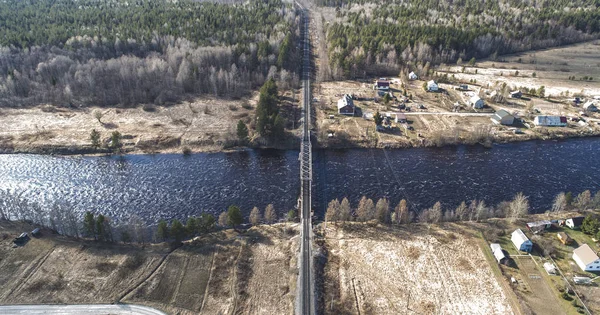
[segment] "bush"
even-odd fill
[[[143,111],[148,112],[152,112],[156,111],[156,107],[154,105],[150,104],[144,104],[142,107]]]
[[[190,155],[192,152],[190,148],[186,146],[185,145],[182,149],[182,153],[185,155]]]
[[[562,295],[561,295],[563,299],[569,301],[573,300],[573,299],[567,292],[563,292]]]

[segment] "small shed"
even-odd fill
[[[556,234],[558,238],[564,245],[567,245],[571,244],[573,240],[571,239],[567,233],[563,232],[560,232]]]
[[[567,125],[567,118],[563,116],[536,116],[534,119],[534,124],[537,126],[558,127],[563,127]]]
[[[353,100],[351,96],[347,94],[346,94],[339,100],[338,101],[337,106],[339,114],[353,116],[355,112],[355,107],[353,103]]]
[[[417,80],[418,78],[418,77],[414,72],[410,72],[408,75],[408,79],[411,80]]]
[[[583,109],[590,112],[594,112],[598,111],[598,109],[594,101],[588,101],[583,105]]]
[[[510,93],[510,97],[512,98],[516,98],[520,99],[522,96],[522,92],[518,90],[514,91],[511,91]]]
[[[484,101],[479,96],[475,95],[476,96],[471,97],[469,101],[469,105],[476,109],[482,109],[484,106]]]
[[[431,80],[427,82],[427,90],[433,92],[437,92],[439,89],[438,83],[433,80]]]
[[[518,229],[513,232],[511,236],[511,240],[517,249],[521,251],[527,252],[531,252],[532,250],[533,244],[520,228]]]
[[[543,264],[544,268],[548,274],[552,274],[553,275],[557,274],[557,269],[555,265],[549,262],[547,262]]]
[[[509,113],[505,110],[502,109],[495,112],[491,119],[494,124],[507,125],[512,125],[514,122],[515,117]]]
[[[573,251],[573,259],[577,264],[583,271],[593,271],[600,272],[600,259],[598,256],[591,248],[588,244],[584,244]]]
[[[541,233],[548,229],[549,229],[553,226],[552,225],[551,221],[547,220],[542,220],[540,221],[530,222],[526,224],[527,228],[533,233],[536,234]]]
[[[489,245],[498,263],[502,264],[506,263],[507,259],[508,259],[501,247],[501,245],[496,243],[493,243]]]
[[[570,228],[574,230],[579,228],[582,224],[585,217],[583,216],[579,216],[577,217],[570,218],[566,220],[565,221],[565,225]]]

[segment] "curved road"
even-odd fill
[[[29,315],[42,314],[79,315],[79,314],[94,315],[167,315],[163,312],[149,307],[139,305],[127,304],[89,304],[87,305],[16,305],[0,306],[0,314],[6,315],[19,314],[25,314]]]

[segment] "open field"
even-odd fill
[[[92,129],[98,130],[104,143],[108,143],[112,131],[119,131],[123,136],[123,149],[128,153],[145,152],[151,153],[160,152],[181,153],[184,147],[189,149],[193,152],[222,150],[236,141],[236,125],[240,119],[251,127],[259,94],[255,93],[251,98],[238,100],[219,99],[208,97],[198,98],[167,106],[146,105],[132,108],[92,108],[74,109],[60,108],[48,105],[31,108],[0,108],[0,125],[4,126],[0,132],[0,152],[46,152],[87,153],[92,152],[90,134]],[[290,129],[297,128],[299,116],[298,107],[291,93],[282,94],[282,112],[288,121]],[[99,122],[95,117],[95,112],[102,112],[102,117]]]
[[[324,312],[328,314],[508,314],[513,313],[508,297],[501,287],[488,264],[479,246],[478,235],[450,225],[442,230],[434,228],[429,231],[425,226],[417,226],[401,228],[371,227],[363,224],[350,223],[343,226],[328,225],[324,233],[325,237],[324,243],[328,262],[325,267],[323,300]]]
[[[29,224],[0,221],[0,231],[2,238],[0,245],[0,304],[47,303],[105,303],[124,302],[148,305],[165,311],[170,314],[225,314],[229,313],[250,314],[262,313],[277,314],[293,314],[296,275],[297,227],[280,225],[255,227],[242,234],[229,230],[214,233],[198,238],[171,252],[167,245],[107,245],[86,241],[77,241],[54,235],[45,230],[41,238],[32,238],[24,247],[12,248],[12,238],[20,232],[33,229]]]
[[[534,88],[545,86],[546,94],[555,97],[579,94],[585,97],[600,95],[600,39],[591,42],[544,50],[525,52],[512,55],[500,56],[495,60],[488,60],[477,62],[477,68],[466,66],[463,74],[461,66],[450,67],[449,72],[455,75],[458,80],[468,81],[474,79],[480,86],[494,85],[498,82],[506,82],[508,86],[515,88],[521,87]],[[574,75],[575,80],[568,80]],[[519,75],[514,75],[517,70]],[[585,76],[588,80],[582,80]],[[476,75],[474,69],[478,70]]]

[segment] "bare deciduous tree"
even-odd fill
[[[339,217],[340,221],[350,221],[351,217],[351,207],[348,199],[344,197],[340,205],[340,212]]]
[[[566,208],[567,204],[565,194],[566,193],[562,192],[555,197],[554,202],[552,208],[552,212],[557,213],[563,212]]]
[[[374,204],[372,200],[367,198],[366,196],[363,196],[359,202],[359,204],[357,210],[357,216],[358,220],[364,222],[372,219],[373,218],[374,210]]]
[[[438,223],[441,222],[443,213],[442,207],[440,202],[438,200],[429,211],[429,218],[428,222],[434,223]]]
[[[328,207],[326,211],[325,218],[326,221],[332,221],[334,222],[338,220],[341,212],[340,210],[341,206],[337,198],[329,202]]]
[[[377,203],[375,207],[377,220],[381,223],[389,223],[390,221],[390,212],[389,201],[385,198],[380,198]]]
[[[260,224],[261,220],[261,215],[260,211],[257,207],[253,207],[253,208],[250,213],[249,220],[251,224],[255,226]]]
[[[514,198],[511,202],[509,208],[509,217],[511,222],[515,222],[519,218],[529,213],[529,202],[526,196],[525,196],[520,191]]]
[[[408,217],[408,210],[407,203],[405,199],[402,199],[395,208],[396,219],[396,223],[400,224],[404,224],[409,223]]]
[[[224,227],[228,226],[228,215],[226,211],[224,211],[219,215],[218,222],[219,226]]]
[[[271,224],[277,221],[277,215],[274,208],[273,204],[270,204],[266,207],[264,215],[265,221],[269,224]]]
[[[575,200],[575,206],[580,209],[585,211],[590,204],[591,202],[591,193],[588,189],[578,195]]]
[[[455,211],[455,215],[457,219],[457,220],[462,221],[467,219],[468,209],[465,201],[462,201]]]

